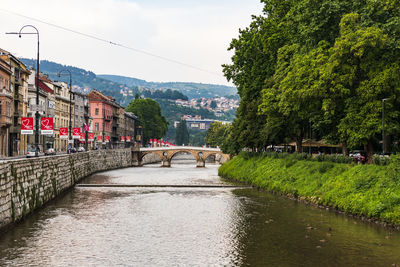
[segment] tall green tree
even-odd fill
[[[376,26],[368,27],[362,26],[360,15],[356,13],[344,15],[340,25],[340,35],[331,49],[329,60],[326,65],[326,75],[329,82],[329,99],[334,99],[344,107],[344,113],[338,122],[337,129],[342,139],[346,139],[350,147],[362,145],[371,157],[374,151],[374,145],[381,141],[382,121],[382,99],[388,98],[388,104],[385,110],[388,126],[388,133],[393,133],[400,130],[399,112],[397,108],[399,104],[400,88],[399,58],[392,58],[394,51],[391,52],[389,36],[385,34],[383,30]],[[325,111],[329,113],[334,105],[324,107]]]
[[[177,128],[176,129],[176,144],[179,145],[184,145],[182,144],[188,145],[189,141],[189,134],[188,129],[186,124],[186,120],[180,120],[180,121]]]
[[[146,144],[150,138],[154,138],[161,139],[167,131],[168,127],[168,123],[164,116],[162,116],[160,107],[157,102],[151,99],[135,99],[126,107],[126,111],[134,113],[139,119],[140,123],[143,127],[143,140]]]
[[[222,122],[218,122],[216,121],[211,124],[209,130],[208,128],[205,140],[208,146],[217,147],[217,146],[222,147],[228,136],[229,125],[227,124],[223,124]]]

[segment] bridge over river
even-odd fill
[[[140,148],[140,150],[133,151],[133,158],[137,161],[139,166],[142,166],[142,161],[145,156],[149,154],[155,154],[160,158],[162,167],[171,167],[171,161],[175,155],[185,153],[191,154],[195,158],[197,167],[205,167],[205,163],[207,158],[211,156],[220,157],[219,161],[226,161],[230,159],[230,155],[222,153],[222,151],[218,148],[190,147],[192,146],[176,146],[174,147],[162,147],[144,148]]]

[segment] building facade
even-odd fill
[[[68,138],[61,138],[60,133],[60,128],[66,128],[69,130],[70,121],[71,119],[71,128],[73,127],[74,117],[73,119],[74,105],[74,100],[71,94],[70,90],[65,82],[54,82],[55,107],[54,124],[54,147],[56,151],[67,151],[68,143]],[[71,114],[70,111],[70,104],[71,106]],[[68,135],[69,136],[69,131]]]
[[[91,128],[93,131],[97,140],[96,146],[101,147],[116,148],[129,147],[134,145],[135,139],[139,139],[139,143],[141,139],[141,131],[137,130],[138,124],[138,118],[132,113],[126,112],[123,107],[116,103],[112,97],[107,96],[96,90],[93,90],[88,94],[90,106]],[[104,145],[102,136],[109,136],[111,141]],[[140,135],[137,134],[140,132]]]
[[[89,102],[88,95],[77,92],[73,92],[74,98],[74,127],[81,128],[81,133],[85,133],[85,140],[88,138],[87,133],[83,130],[85,130],[85,125],[89,126],[90,132],[92,129],[92,123],[90,117],[90,107]]]
[[[96,141],[96,145],[100,147],[111,147],[111,142],[104,143],[104,137],[107,136],[111,139],[112,131],[112,121],[113,111],[112,98],[107,96],[100,92],[96,90],[92,90],[88,95],[90,106],[90,115],[92,119],[93,133],[94,131]]]
[[[21,117],[25,117],[27,110],[27,101],[28,79],[30,72],[24,64],[16,57],[10,53],[0,48],[0,57],[10,65],[11,72],[10,83],[10,90],[12,94],[13,100],[11,107],[12,124],[9,129],[8,146],[8,156],[25,155],[27,148],[27,138],[25,135],[21,135],[21,126],[20,128]]]
[[[9,131],[13,121],[11,111],[11,106],[13,102],[13,95],[10,89],[10,84],[11,74],[12,74],[10,65],[4,60],[0,57],[0,157],[7,157],[8,153],[9,143],[8,145],[9,137]]]

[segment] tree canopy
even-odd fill
[[[221,122],[216,121],[211,124],[209,129],[207,130],[207,134],[205,139],[206,143],[208,146],[217,147],[217,146],[222,147],[226,141],[227,139],[229,124],[224,124]]]
[[[276,144],[295,140],[300,152],[303,138],[309,137],[308,133],[312,130],[313,136],[331,143],[341,143],[345,149],[363,147],[371,154],[379,147],[379,142],[382,138],[382,99],[386,99],[385,104],[385,132],[391,136],[400,136],[400,56],[400,0],[319,0],[261,0],[264,4],[264,15],[255,17],[249,27],[240,31],[238,38],[233,39],[228,50],[234,50],[231,64],[223,66],[226,77],[236,85],[241,99],[236,118],[229,135],[236,151],[245,148],[260,149],[270,144]]]
[[[155,101],[151,99],[135,99],[126,107],[126,111],[135,113],[134,114],[139,117],[140,123],[143,127],[143,139],[144,143],[147,143],[149,139],[154,138],[161,139],[167,131],[168,127],[168,123],[164,116],[162,116],[161,111],[159,104]]]

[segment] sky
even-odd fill
[[[97,74],[109,74],[127,76],[157,82],[181,81],[231,85],[223,75],[221,65],[229,63],[233,52],[227,50],[232,39],[238,37],[239,29],[245,28],[250,24],[252,15],[261,15],[263,6],[259,0],[90,0],[70,0],[66,1],[54,0],[1,0],[0,13],[0,47],[20,57],[32,58],[36,59],[37,49],[37,35],[24,35],[20,38],[16,35],[7,35],[6,32],[19,32],[22,26],[29,24],[34,25],[40,32],[40,60],[44,59],[89,70]],[[66,28],[119,44],[125,47],[114,45],[45,24],[52,24]],[[34,32],[27,27],[23,32]]]

